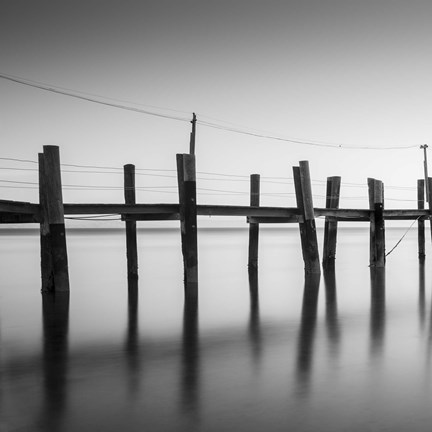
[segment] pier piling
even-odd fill
[[[138,262],[136,221],[134,220],[126,219],[125,226],[126,224],[126,243],[127,265],[128,279],[138,279]],[[124,192],[125,204],[136,204],[135,177],[135,166],[132,164],[124,165]]]
[[[299,167],[293,167],[294,180],[297,205],[300,212],[303,217],[304,221],[299,223],[302,250],[306,274],[321,274],[317,237],[315,220],[312,196],[311,182],[309,169],[309,165],[307,161],[299,161]]]
[[[332,217],[326,216],[324,230],[323,265],[323,269],[334,267],[335,262],[337,238],[337,231],[338,223],[336,218]],[[336,176],[327,178],[326,199],[326,209],[338,209],[339,207],[340,188],[341,182],[341,177]]]
[[[48,211],[46,198],[46,194],[44,161],[44,157],[43,153],[39,153],[38,156],[39,184],[39,203],[41,216],[40,229],[40,253],[41,263],[41,292],[50,292],[54,290],[53,267],[52,260],[50,235],[48,219]]]
[[[258,255],[259,233],[259,223],[251,222],[249,224],[249,241],[248,266],[250,269],[258,267]],[[254,207],[259,207],[260,203],[260,174],[252,174],[250,177],[250,205]]]
[[[370,267],[385,267],[385,227],[383,214],[384,206],[384,187],[382,181],[370,178],[368,179],[369,204],[371,209],[370,224]]]
[[[418,222],[418,257],[421,261],[425,259],[425,224],[423,219],[419,217]],[[425,182],[422,178],[417,181],[417,199],[418,209],[420,210],[424,209],[425,193]]]
[[[52,263],[52,268],[48,271],[48,267],[42,270],[44,280],[48,281],[52,280],[53,284],[47,286],[45,289],[59,291],[69,291],[69,283],[68,262],[66,242],[66,238],[62,192],[59,150],[58,146],[43,146],[43,167],[44,175],[40,175],[43,179],[41,190],[41,195],[46,199],[46,218],[44,228],[44,244],[43,255],[49,256],[46,249],[48,244],[46,237],[46,229],[48,226],[49,234],[49,245]],[[47,259],[44,258],[43,266],[49,265]]]
[[[179,197],[179,207],[181,230],[182,249],[184,266],[185,289],[185,293],[188,298],[198,296],[198,257],[197,234],[197,215],[196,192],[196,179],[195,156],[188,154],[177,154],[177,164]]]

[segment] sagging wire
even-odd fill
[[[391,254],[402,241],[404,238],[414,225],[422,216],[420,216],[416,218],[409,227],[403,235],[395,245],[389,252],[385,254],[385,258],[386,257]]]

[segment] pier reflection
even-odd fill
[[[200,350],[199,339],[198,316],[198,297],[194,295],[192,296],[186,296],[184,305],[183,320],[182,348],[181,361],[181,396],[182,410],[195,418],[198,416],[198,412],[200,379]]]
[[[67,381],[68,359],[68,339],[69,317],[69,292],[58,292],[56,293],[42,293],[42,300],[43,330],[43,368],[44,400],[42,418],[44,429],[51,432],[62,430],[63,419],[67,408]]]
[[[419,323],[420,331],[424,332],[425,328],[426,320],[426,304],[425,281],[425,264],[424,260],[419,260],[419,294],[418,301]]]
[[[385,268],[370,268],[371,294],[370,328],[370,353],[373,358],[377,358],[381,355],[384,343],[385,333],[385,292],[386,288],[385,283]]]
[[[253,360],[256,362],[258,362],[261,356],[262,350],[262,341],[260,327],[259,295],[258,280],[258,269],[256,268],[250,267],[248,272],[249,280],[250,302],[250,311],[248,331],[249,331],[249,338],[252,350]]]
[[[128,304],[127,325],[125,349],[127,357],[128,373],[129,381],[128,383],[131,396],[136,395],[138,390],[139,382],[139,369],[140,363],[139,340],[138,309],[138,278],[128,275]]]
[[[326,300],[326,324],[327,332],[330,344],[330,351],[332,356],[336,356],[338,352],[340,337],[340,329],[338,317],[337,297],[336,280],[335,271],[334,267],[330,267],[324,271],[324,277]]]
[[[305,275],[305,279],[300,326],[298,339],[297,360],[297,378],[300,393],[304,394],[308,392],[312,367],[313,358],[317,316],[318,296],[319,292],[320,278],[320,274]]]

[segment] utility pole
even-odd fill
[[[426,202],[429,202],[429,191],[428,172],[427,155],[427,151],[428,145],[426,144],[422,145],[419,147],[424,150],[424,166],[425,184],[426,198]]]
[[[195,153],[195,149],[196,131],[196,126],[197,118],[195,113],[193,113],[193,118],[191,122],[192,124],[192,131],[190,135],[190,149],[189,153],[190,155],[194,155]]]

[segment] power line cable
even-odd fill
[[[198,124],[212,128],[255,137],[264,138],[279,141],[292,143],[297,144],[313,146],[339,149],[362,150],[401,150],[405,149],[418,148],[418,145],[385,147],[359,146],[348,146],[344,144],[329,144],[316,142],[304,140],[289,138],[284,138],[279,136],[273,135],[263,134],[230,127],[226,127],[213,123],[201,121],[198,121]]]
[[[174,116],[137,108],[122,104],[111,102],[107,102],[94,97],[109,99],[115,101],[115,99],[86,93],[68,89],[38,82],[11,75],[0,73],[0,78],[16,83],[58,94],[75,98],[82,100],[116,108],[140,113],[184,122],[190,122],[189,118]],[[241,127],[230,127],[206,121],[198,120],[197,123],[203,126],[235,133],[296,144],[340,149],[363,150],[399,150],[417,148],[419,145],[383,147],[363,146],[349,146],[342,144],[327,143],[316,141],[281,137],[276,135],[249,131]],[[229,122],[223,121],[224,123],[229,124]]]
[[[63,95],[90,102],[102,105],[135,112],[152,116],[185,122],[191,121],[187,118],[169,115],[133,107],[122,104],[112,102],[108,102],[88,96],[77,94],[76,91],[69,91],[46,84],[38,83],[21,78],[4,74],[0,74],[0,78],[3,79],[20,84],[50,92]]]

